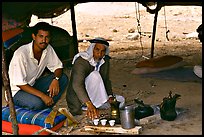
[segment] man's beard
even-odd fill
[[[100,59],[94,59],[96,62],[100,62],[102,58],[98,58]]]

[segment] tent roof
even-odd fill
[[[39,17],[40,18],[51,18],[56,17],[64,13],[70,9],[70,4],[72,4],[68,1],[69,2],[2,2],[2,30],[5,31],[15,28],[20,27],[28,26],[29,25],[32,14],[33,14]],[[172,6],[175,5],[202,5],[202,4],[201,0],[200,2],[163,2],[159,3],[163,5],[160,6],[170,5]],[[140,0],[138,0],[136,1],[140,3],[147,8],[148,2]],[[80,2],[73,2],[74,6],[78,4]]]
[[[51,18],[56,17],[64,13],[70,9],[70,2],[2,2],[2,23],[3,21],[2,30],[5,31],[16,27],[20,27],[28,25],[30,22],[30,21],[32,14],[37,16],[40,18]],[[74,3],[75,6],[78,3]]]
[[[33,14],[39,17],[40,18],[49,18],[56,17],[62,14],[68,10],[70,9],[70,2],[3,2],[2,5],[2,13],[16,19],[20,19],[28,15]]]

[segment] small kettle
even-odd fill
[[[172,97],[172,93],[170,90],[169,95],[168,97],[164,97],[162,103],[160,105],[160,115],[163,120],[172,121],[176,119],[177,115],[175,105],[176,107],[176,102],[180,97],[182,95],[176,94]]]
[[[135,118],[138,120],[143,118],[146,117],[153,115],[154,115],[154,110],[150,105],[144,104],[142,100],[140,100],[137,98],[138,99],[134,99],[135,103],[136,103],[137,107],[135,107]]]

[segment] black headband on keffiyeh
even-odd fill
[[[107,46],[109,46],[109,43],[104,39],[99,37],[91,40],[89,40],[89,42],[94,43],[99,43],[103,44]]]

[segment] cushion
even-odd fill
[[[181,57],[171,55],[168,55],[160,57],[156,58],[153,58],[139,62],[136,64],[136,68],[130,73],[137,74],[142,74],[158,72],[166,70],[174,69],[177,68],[182,67],[187,64],[186,63]]]
[[[153,58],[146,60],[141,61],[136,64],[136,68],[148,67],[151,68],[158,68],[167,67],[175,64],[179,62],[183,61],[183,58],[177,56],[171,55],[164,55],[166,56],[156,57],[158,58]]]
[[[9,30],[4,32],[2,32],[2,36],[3,42],[5,48],[8,48],[22,37],[22,33],[24,30],[20,28],[16,28],[16,29]]]
[[[23,132],[24,128],[28,133],[33,133],[37,131],[42,128],[52,129],[53,128],[55,129],[57,125],[58,127],[60,122],[61,123],[61,127],[66,119],[66,116],[60,113],[55,117],[53,125],[52,125],[49,123],[45,123],[45,120],[53,109],[49,108],[42,110],[29,110],[24,108],[18,107],[20,106],[15,106],[16,113],[16,117],[18,124],[21,128],[18,128],[22,131],[19,131],[23,134],[27,132]],[[2,127],[5,127],[1,130],[5,132],[11,131],[12,134],[11,118],[10,115],[10,110],[8,106],[3,106],[2,109]],[[7,130],[5,126],[6,124],[8,128]],[[5,125],[3,125],[4,123]]]
[[[21,135],[32,135],[36,132],[44,128],[42,127],[37,125],[25,124],[18,124],[19,129],[18,132],[19,130],[18,134]],[[12,127],[12,123],[7,121],[2,120],[2,132],[10,133],[12,134],[13,132]],[[63,121],[58,124],[57,123],[54,127],[50,128],[50,130],[55,131],[61,128],[63,125],[65,121],[64,119]],[[45,131],[40,132],[38,135],[48,135],[52,133]]]

